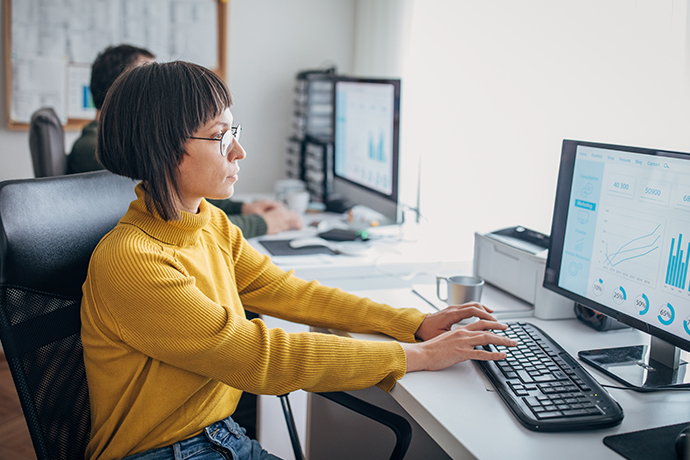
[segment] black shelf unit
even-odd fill
[[[333,67],[328,69],[303,71],[297,74],[295,83],[294,106],[291,138],[287,140],[286,176],[304,181],[311,196],[311,202],[326,202],[332,186],[333,130],[333,85],[337,70]]]

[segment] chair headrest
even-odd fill
[[[61,122],[53,109],[49,107],[45,107],[36,111],[32,116],[29,129],[29,142],[35,177],[46,177],[66,174],[66,160],[64,134]]]
[[[15,180],[0,182],[0,283],[33,289],[47,293],[79,297],[92,251],[103,236],[114,227],[127,210],[130,202],[137,198],[134,191],[135,182],[107,171],[87,173],[47,178]]]

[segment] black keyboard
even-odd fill
[[[507,359],[499,361],[475,361],[491,381],[497,392],[522,424],[532,431],[568,431],[603,428],[617,425],[623,420],[623,410],[601,385],[555,341],[539,328],[529,323],[505,323],[510,327],[505,331],[494,331],[499,335],[504,335],[519,342],[516,348],[492,345],[481,347],[487,350],[507,353]]]

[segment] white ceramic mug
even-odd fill
[[[437,295],[440,300],[446,302],[447,305],[460,305],[473,301],[480,302],[482,291],[484,284],[484,280],[478,277],[470,276],[456,276],[446,277],[436,276],[436,285]],[[442,280],[446,282],[447,286],[447,294],[445,298],[441,297],[440,288]]]
[[[288,194],[285,199],[286,204],[287,208],[301,215],[305,214],[309,204],[310,196],[309,191],[293,191]]]
[[[274,191],[276,195],[276,199],[282,202],[287,205],[287,196],[294,192],[302,191],[306,190],[306,184],[302,181],[295,179],[284,179],[277,181],[274,185]]]

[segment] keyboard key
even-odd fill
[[[526,370],[520,370],[516,372],[520,379],[521,380],[525,383],[531,383],[535,381],[529,374]]]
[[[533,407],[538,407],[542,405],[541,401],[534,397],[523,397],[523,399],[528,406]]]

